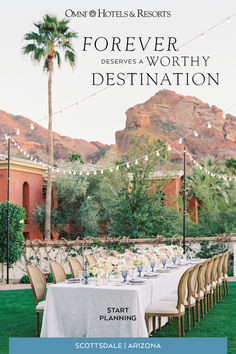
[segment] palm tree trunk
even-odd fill
[[[48,62],[49,73],[48,82],[48,110],[49,114],[48,127],[48,164],[52,166],[53,164],[53,145],[52,124],[52,60],[51,58]],[[46,197],[45,218],[45,239],[47,240],[51,238],[51,217],[52,195],[52,169],[48,168],[47,186]]]

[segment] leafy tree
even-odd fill
[[[23,252],[22,247],[24,243],[23,231],[24,227],[25,214],[25,210],[23,207],[10,203],[9,208],[9,213],[10,217],[9,222],[9,263],[11,267],[15,263],[20,259]],[[7,263],[7,202],[2,202],[0,205],[0,263]]]
[[[77,37],[77,33],[71,31],[68,25],[70,20],[59,20],[54,16],[49,16],[48,14],[44,16],[42,21],[33,25],[36,27],[36,32],[30,32],[24,35],[25,40],[30,43],[23,47],[23,54],[31,55],[32,60],[37,63],[43,62],[43,69],[48,71],[48,114],[49,118],[48,123],[48,161],[49,165],[53,165],[53,146],[52,123],[52,79],[54,62],[56,61],[59,68],[61,65],[61,58],[60,51],[64,52],[64,58],[74,68],[76,60],[74,48],[72,46],[72,39]],[[51,209],[52,187],[52,169],[48,168],[47,182],[46,203],[45,232],[45,239],[50,239],[51,219]]]
[[[164,183],[152,180],[152,173],[158,164],[165,168],[165,162],[168,158],[164,141],[159,140],[154,141],[150,144],[147,138],[143,137],[137,139],[132,141],[132,147],[128,155],[123,158],[124,166],[119,171],[112,174],[108,173],[100,184],[99,193],[99,202],[103,209],[102,213],[107,224],[108,233],[112,236],[126,236],[132,238],[150,237],[159,234],[167,236],[173,235],[179,233],[180,229],[180,217],[175,207],[171,208],[164,205],[164,198],[163,191]],[[126,161],[133,159],[133,163],[127,168]],[[160,150],[160,156],[155,155],[157,150]],[[145,153],[150,157],[145,158]]]
[[[73,163],[73,162],[78,161],[82,164],[84,164],[84,162],[81,155],[77,153],[74,153],[70,156],[69,161]]]
[[[232,156],[231,158],[227,159],[225,163],[225,166],[230,170],[233,175],[235,175],[236,173],[236,158],[235,160]]]

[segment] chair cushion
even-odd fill
[[[200,292],[200,298],[204,297],[204,293],[201,289]],[[198,298],[198,293],[196,293],[195,296],[195,298]]]
[[[46,301],[45,300],[40,302],[39,302],[36,307],[36,310],[40,310],[43,311],[45,307]]]
[[[172,301],[158,301],[153,303],[152,303],[147,307],[145,312],[147,313],[162,314],[179,314],[179,312],[176,307],[176,302]],[[181,306],[181,312],[185,312],[185,308],[182,304]]]
[[[173,294],[171,293],[166,296],[159,299],[159,301],[172,301],[176,303],[177,303],[178,299],[178,298],[177,294]],[[192,297],[191,296],[190,303],[191,305],[195,303],[196,302],[194,298]],[[187,298],[184,303],[185,306],[188,306],[189,304],[187,300]]]

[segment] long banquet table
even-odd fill
[[[124,284],[117,286],[117,282],[111,282],[107,285],[96,286],[94,281],[87,285],[79,283],[71,284],[64,282],[49,286],[47,293],[46,303],[43,318],[41,337],[148,337],[145,321],[145,308],[152,302],[156,301],[170,292],[177,291],[177,286],[180,278],[183,273],[192,264],[188,264],[172,270],[167,273],[161,273],[157,278],[147,279],[146,283],[142,285],[129,285]]]

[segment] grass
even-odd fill
[[[229,295],[225,297],[222,291],[222,300],[215,306],[205,315],[204,319],[197,323],[194,328],[191,321],[191,330],[189,333],[187,330],[187,316],[185,316],[185,337],[227,337],[228,343],[228,347],[227,354],[236,354],[236,282],[229,282]],[[177,323],[175,318],[170,324],[166,324],[161,331],[157,331],[152,337],[177,337]],[[191,319],[192,321],[192,314]]]
[[[34,303],[32,291],[27,289],[28,290],[21,290],[1,291],[0,294],[0,354],[8,354],[8,337],[36,337],[35,326],[35,316]],[[187,326],[185,322],[185,337],[228,337],[228,354],[236,354],[236,282],[229,283],[229,294],[227,297],[223,297],[222,301],[215,306],[206,314],[204,319],[197,323],[196,327],[192,328],[190,332],[186,332]],[[177,325],[175,320],[170,324],[168,324],[163,327],[161,332],[157,331],[157,333],[152,335],[152,337],[177,337]]]

